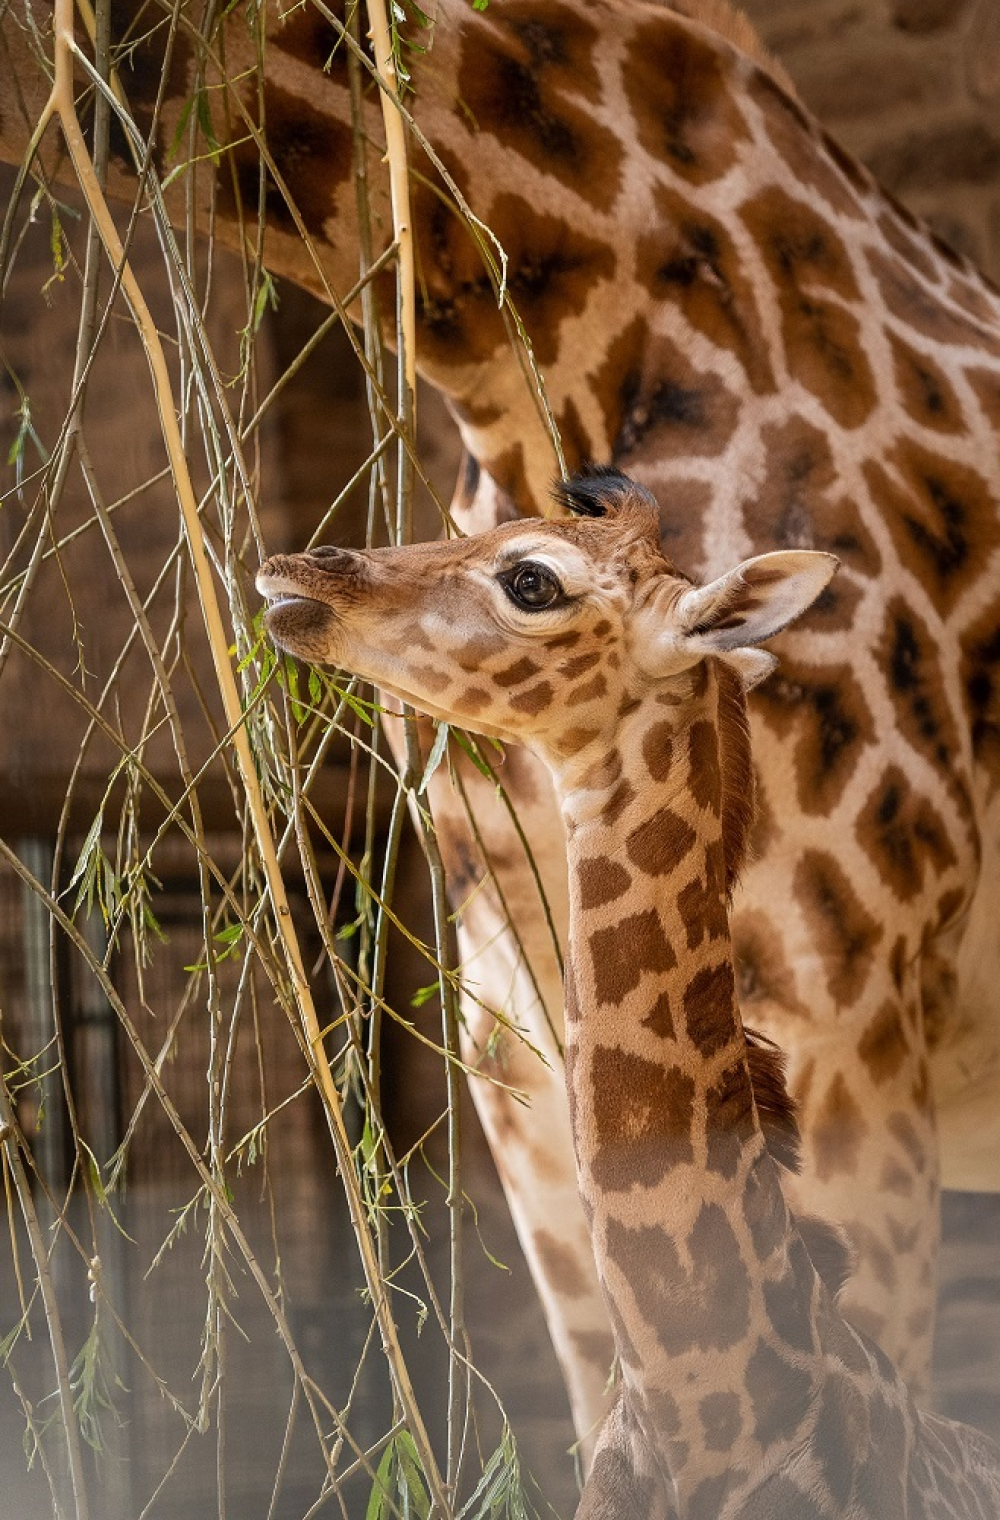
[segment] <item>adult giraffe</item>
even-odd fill
[[[877,1336],[916,1391],[925,1388],[932,1326],[937,1187],[996,1185],[999,936],[988,909],[999,871],[1000,714],[992,665],[999,652],[1000,298],[882,193],[810,120],[743,20],[718,1],[507,0],[478,15],[461,0],[441,0],[433,50],[413,65],[415,117],[475,211],[495,229],[510,259],[509,287],[535,346],[571,467],[587,457],[614,459],[671,505],[662,532],[672,560],[703,579],[750,553],[797,546],[833,550],[845,566],[808,632],[783,637],[781,673],[751,699],[762,813],[734,920],[741,1000],[754,1022],[787,1050],[804,1129],[801,1192],[812,1210],[844,1222],[859,1258],[844,1304],[856,1323]],[[518,1020],[554,1060],[549,1072],[507,1039],[492,1057],[534,1101],[527,1113],[482,1084],[480,1110],[567,1376],[578,1430],[589,1431],[602,1403],[611,1345],[576,1196],[557,1046],[495,893],[479,892],[463,918],[463,943],[486,1001],[513,1004]],[[452,401],[470,459],[454,511],[467,529],[542,509],[553,455],[471,239],[435,189],[415,179],[422,370]],[[268,192],[270,267],[322,293],[324,277],[344,291],[357,275],[347,75],[328,20],[302,7],[271,23],[262,101],[274,159],[315,243],[324,274],[316,273],[280,192]],[[558,1020],[559,981],[526,863],[480,785],[481,831],[549,1012]],[[510,755],[504,771],[560,922],[566,921],[564,845],[547,777],[529,757]],[[238,210],[258,203],[257,153],[231,110],[232,150],[199,166],[197,202],[222,237],[239,243]],[[458,885],[481,870],[454,797],[438,782],[437,814]],[[191,85],[193,46],[183,27],[174,48],[157,151],[164,156]],[[225,20],[226,67],[252,113],[259,109],[254,54],[239,11]],[[141,122],[159,86],[159,60],[139,48],[122,76]],[[6,33],[31,122],[31,59],[10,19]],[[4,156],[19,157],[27,131],[17,104],[4,99]],[[491,1020],[469,1007],[469,1042],[482,1053]],[[113,165],[111,187],[127,192],[128,175]]]

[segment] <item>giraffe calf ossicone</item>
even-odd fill
[[[773,667],[759,645],[814,603],[837,567],[830,555],[793,550],[758,556],[698,589],[662,557],[655,503],[623,475],[601,470],[563,485],[559,495],[577,520],[516,522],[465,540],[365,552],[325,549],[268,560],[257,577],[272,638],[299,657],[347,667],[434,717],[529,746],[551,769],[569,843],[570,925],[566,983],[566,1074],[578,1178],[622,1374],[617,1399],[600,1435],[578,1514],[592,1520],[883,1520],[994,1519],[1000,1514],[1000,1456],[983,1435],[917,1411],[902,1380],[874,1342],[848,1324],[834,1302],[842,1264],[835,1234],[789,1213],[780,1174],[796,1164],[797,1135],[776,1052],[744,1032],[736,1000],[728,905],[752,814],[752,773],[743,690]]]

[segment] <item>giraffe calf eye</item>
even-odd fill
[[[501,578],[508,597],[518,606],[526,610],[539,610],[549,608],[564,598],[561,584],[554,574],[544,566],[530,561],[526,561],[519,564]]]

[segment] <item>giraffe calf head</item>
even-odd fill
[[[368,551],[326,548],[268,559],[258,574],[257,587],[270,603],[264,619],[274,642],[303,659],[346,667],[429,714],[486,734],[525,742],[551,760],[609,738],[623,713],[658,687],[683,688],[685,675],[711,654],[737,666],[748,684],[767,672],[774,661],[756,647],[811,605],[837,568],[832,556],[804,551],[773,553],[746,562],[706,587],[693,587],[660,553],[657,505],[644,489],[615,471],[593,471],[561,485],[556,494],[573,515],[570,519],[516,521],[470,538]]]

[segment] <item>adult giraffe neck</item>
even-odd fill
[[[811,1375],[782,1361],[772,1319],[780,1303],[781,1335],[802,1351],[817,1349],[813,1317],[821,1291],[811,1262],[790,1218],[754,1104],[746,1043],[736,1004],[726,905],[727,881],[717,673],[703,665],[692,675],[697,693],[679,709],[676,698],[650,696],[622,719],[619,751],[593,765],[580,754],[555,774],[569,841],[570,945],[567,979],[567,1079],[580,1186],[604,1292],[609,1302],[625,1392],[646,1444],[683,1503],[701,1483],[761,1464],[763,1445],[735,1390],[754,1388],[755,1379],[808,1394]]]

